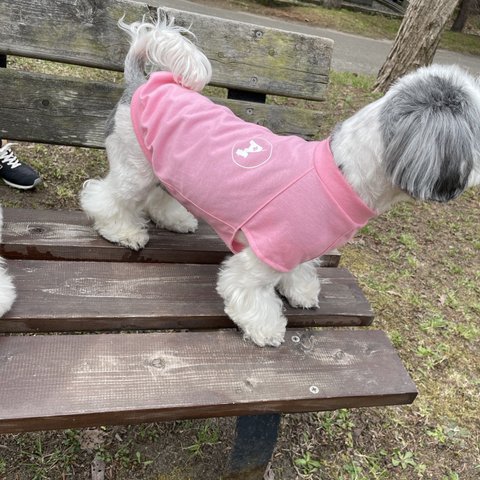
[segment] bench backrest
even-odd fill
[[[211,85],[226,88],[229,94],[213,100],[226,105],[244,119],[264,125],[281,134],[296,134],[310,139],[317,134],[321,116],[318,111],[288,107],[281,102],[263,104],[266,95],[272,95],[322,101],[325,94],[332,52],[332,40],[289,32],[169,9],[165,9],[176,18],[176,23],[192,28],[199,45],[212,62],[214,75]],[[122,71],[124,58],[128,48],[128,38],[117,26],[118,21],[124,14],[127,22],[141,19],[143,15],[156,15],[156,8],[144,4],[121,0],[81,1],[75,2],[64,0],[5,0],[0,3],[0,53],[115,71]],[[75,77],[67,69],[67,76],[44,74],[34,67],[34,71],[22,71],[15,68],[0,69],[0,80],[2,99],[0,103],[0,136],[10,139],[67,145],[103,147],[105,119],[121,94],[122,88],[118,80],[88,80],[92,76],[90,68],[72,70]]]

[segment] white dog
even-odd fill
[[[0,257],[0,317],[10,310],[16,297],[15,287],[14,286],[11,278],[8,274],[6,268],[4,260]],[[1,205],[0,208],[0,244],[1,242],[1,237],[3,222],[3,213]]]
[[[144,247],[148,240],[146,225],[150,218],[159,226],[177,232],[194,232],[198,222],[190,212],[207,220],[235,254],[224,262],[219,274],[217,290],[225,302],[225,311],[249,339],[261,346],[279,346],[283,341],[287,322],[277,290],[295,307],[311,308],[317,306],[320,283],[316,274],[315,259],[331,248],[343,244],[373,216],[381,214],[397,202],[414,198],[444,202],[456,197],[467,188],[480,183],[480,85],[460,68],[439,66],[423,68],[401,79],[388,93],[336,127],[331,137],[324,142],[307,142],[300,138],[276,136],[264,128],[241,121],[226,108],[217,106],[198,93],[211,79],[210,61],[188,39],[189,32],[163,17],[155,23],[141,22],[120,25],[131,37],[131,46],[125,61],[125,92],[108,121],[106,143],[110,171],[104,180],[87,180],[81,195],[82,208],[94,221],[94,227],[104,238],[135,250]],[[155,72],[148,80],[144,70],[148,64]]]

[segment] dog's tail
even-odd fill
[[[153,70],[159,70],[168,71],[172,73],[176,82],[195,91],[201,91],[210,80],[212,71],[210,62],[207,58],[189,38],[195,36],[186,28],[174,25],[174,18],[169,18],[160,7],[157,11],[157,20],[153,23],[146,21],[145,17],[141,20],[130,24],[124,23],[123,18],[119,21],[120,28],[127,32],[131,38],[131,45],[125,60],[125,80],[128,85],[137,86],[145,82],[145,71],[147,64],[151,64]]]

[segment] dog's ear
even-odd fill
[[[469,85],[463,87],[459,77],[462,71],[446,69],[444,76],[441,69],[430,70],[426,68],[404,78],[387,93],[380,117],[385,150],[385,168],[394,185],[405,191],[414,198],[444,202],[457,197],[467,186],[469,177],[472,171],[475,156],[477,156],[480,137],[480,110],[477,96],[472,97]]]

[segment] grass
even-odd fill
[[[212,446],[218,444],[220,436],[218,429],[215,424],[212,420],[208,420],[198,428],[195,440],[193,444],[186,447],[186,450],[190,452],[193,455],[198,455],[202,456],[206,446]],[[192,427],[194,426],[192,421]]]

